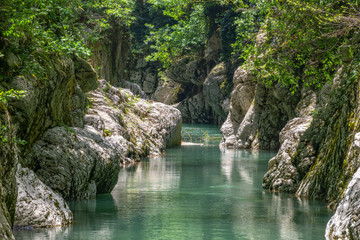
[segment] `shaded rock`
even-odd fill
[[[37,178],[33,171],[26,168],[22,168],[19,163],[17,174],[18,195],[16,209],[14,228],[20,228],[27,227],[34,228],[51,227],[68,225],[73,222],[73,216],[67,204],[62,197],[47,186]]]
[[[218,31],[214,31],[214,32],[206,44],[205,50],[204,53],[204,58],[206,59],[207,65],[208,67],[207,72],[210,72],[213,67],[219,63],[219,60],[222,48],[221,39],[221,35],[220,30],[216,30]]]
[[[332,208],[343,198],[343,193],[352,176],[360,165],[358,159],[359,154],[353,143],[355,134],[360,130],[359,100],[359,83],[353,80],[349,86],[349,74],[352,70],[354,66],[351,64],[342,67],[335,76],[332,89],[328,90],[326,103],[321,105],[314,113],[314,118],[309,129],[304,135],[304,141],[299,145],[298,154],[294,157],[294,161],[301,171],[301,181],[296,193],[298,196],[314,198],[319,198],[327,200]],[[305,160],[305,167],[302,167],[304,160]],[[308,149],[311,150],[309,155]]]
[[[226,98],[222,92],[222,88],[223,88],[227,80],[227,70],[224,63],[220,63],[213,68],[207,77],[203,85],[203,92],[206,104],[210,106],[213,112],[215,123],[221,123],[225,121],[227,115],[228,109],[224,109]]]
[[[0,136],[1,134],[0,142],[1,140],[0,149],[0,239],[14,239],[11,228],[13,226],[16,202],[17,195],[17,191],[15,175],[16,173],[16,166],[18,162],[19,151],[14,141],[12,140],[16,139],[15,130],[10,117],[9,113],[4,105],[0,102]]]
[[[104,37],[103,42],[99,44],[97,49],[94,49],[91,59],[93,66],[99,66],[100,68],[98,72],[99,77],[106,79],[112,85],[117,87],[124,86],[125,81],[129,80],[129,75],[128,71],[129,67],[129,61],[131,50],[131,42],[130,33],[128,28],[121,20],[113,18],[108,21],[111,26],[110,31],[105,34]]]
[[[83,92],[86,92],[94,90],[98,87],[98,83],[96,75],[96,73],[89,63],[85,61],[85,60],[78,57],[74,57],[73,61],[74,63],[74,68],[76,80],[80,87]]]
[[[153,72],[152,72],[148,69],[146,73],[145,77],[142,84],[142,88],[145,93],[150,94],[154,92],[156,88],[157,84],[157,74]]]
[[[102,133],[97,132],[92,126],[87,126],[83,129],[75,128],[56,127],[48,130],[38,142],[33,146],[35,160],[38,166],[36,173],[40,180],[52,189],[58,192],[66,199],[85,199],[94,198],[97,193],[105,193],[110,192],[117,182],[117,175],[120,169],[120,155],[108,141],[104,140]]]
[[[135,95],[139,96],[139,97],[144,99],[148,99],[148,96],[147,95],[141,88],[138,84],[132,82],[126,81],[124,87],[128,89]]]
[[[182,93],[183,89],[181,88],[181,84],[175,82],[169,79],[165,80],[167,81],[162,81],[160,85],[157,88],[154,94],[154,100],[170,105],[172,105],[176,103],[178,99],[178,95]]]
[[[186,99],[175,105],[174,106],[181,112],[182,116],[184,122],[199,123],[211,123],[212,121],[211,117],[212,115],[211,109],[205,104],[205,99],[203,93],[200,93],[192,97]]]
[[[71,60],[67,58],[56,58],[48,60],[46,68],[47,80],[41,83],[40,88],[36,79],[30,79],[23,77],[16,77],[10,82],[10,87],[16,89],[25,90],[28,94],[23,98],[10,102],[11,108],[11,113],[17,121],[19,125],[19,136],[23,139],[27,141],[30,147],[48,128],[53,127],[61,123],[71,126],[84,127],[84,119],[88,102],[82,89],[87,90],[96,88],[97,84],[96,76],[90,65],[86,61],[75,58],[75,63]],[[30,158],[22,158],[22,162],[23,166],[32,166],[33,162],[25,162],[26,159],[31,160]]]
[[[173,81],[177,82],[178,83],[193,84],[199,86],[201,86],[204,82],[207,74],[206,63],[204,59],[202,58],[197,59],[193,59],[188,57],[184,57],[184,58],[178,61],[177,61],[169,67],[166,72],[166,76]]]
[[[269,160],[269,170],[265,175],[263,179],[263,188],[265,188],[274,191],[296,192],[301,178],[298,173],[297,166],[294,166],[293,158],[298,148],[301,137],[310,126],[313,119],[311,115],[312,111],[315,110],[316,102],[316,93],[307,89],[304,94],[295,111],[299,114],[296,118],[291,119],[281,131],[280,134],[280,148],[276,156]]]

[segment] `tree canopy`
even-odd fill
[[[91,54],[93,43],[103,39],[111,25],[111,21],[115,20],[132,29],[134,53],[141,52],[146,55],[149,61],[160,61],[165,69],[182,56],[202,51],[213,31],[220,31],[222,39],[222,61],[238,58],[251,62],[255,74],[269,85],[278,82],[294,90],[303,85],[318,87],[331,80],[337,67],[342,63],[341,52],[347,45],[348,55],[353,55],[358,47],[352,39],[359,32],[360,20],[358,0],[233,0],[149,0],[145,1],[125,0],[2,0],[0,4],[0,40],[21,58],[21,72],[41,76],[41,60],[46,54],[69,55],[77,55],[87,59]],[[265,33],[263,41],[256,44],[256,37],[260,30]],[[6,78],[4,66],[0,66],[1,77]],[[0,62],[4,55],[0,50]]]

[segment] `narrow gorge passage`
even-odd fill
[[[262,178],[268,168],[268,160],[277,153],[270,151],[220,150],[218,146],[221,135],[217,127],[209,125],[194,125],[184,124],[182,132],[184,142],[182,146],[168,149],[163,156],[146,159],[135,165],[121,170],[118,183],[111,194],[97,195],[97,199],[69,202],[70,207],[74,214],[74,226],[55,229],[38,229],[31,231],[15,231],[14,236],[18,239],[148,239],[275,239],[281,240],[294,239],[324,239],[326,224],[333,213],[326,208],[326,202],[311,201],[297,198],[289,194],[271,193],[261,188]]]

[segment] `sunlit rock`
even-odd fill
[[[19,165],[16,178],[18,187],[18,193],[14,226],[16,228],[34,228],[51,227],[68,225],[73,222],[73,215],[64,199],[59,194],[55,192],[47,186],[40,180],[38,178],[33,171],[27,168],[23,168]]]
[[[335,213],[330,220],[327,225],[326,232],[326,239],[340,239],[344,240],[359,239],[360,237],[360,173],[360,169],[358,169],[355,174],[354,174],[345,191],[344,197],[338,206]],[[353,142],[358,152],[360,148],[360,133],[357,133],[354,138],[354,142]]]

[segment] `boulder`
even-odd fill
[[[97,193],[106,193],[110,192],[117,182],[117,178],[120,168],[120,162],[121,156],[119,152],[114,150],[113,145],[108,141],[104,139],[103,134],[97,131],[92,126],[87,126],[83,129],[79,128],[57,127],[50,129],[44,134],[42,138],[35,143],[33,148],[35,161],[38,166],[36,173],[40,180],[52,189],[60,193],[63,198],[68,199],[87,199],[94,198]]]
[[[22,168],[19,163],[16,177],[18,188],[18,194],[16,208],[14,227],[15,229],[24,228],[30,229],[34,228],[57,227],[71,224],[73,221],[73,215],[64,199],[41,181],[38,178],[33,171],[27,168]]]
[[[183,93],[183,89],[181,88],[181,84],[175,82],[169,79],[166,79],[166,81],[161,81],[154,94],[154,100],[168,105],[172,105],[176,103],[178,99],[178,95],[182,93]]]
[[[97,90],[89,93],[91,107],[85,117],[85,128],[63,126],[50,129],[33,145],[33,157],[37,166],[36,173],[40,180],[67,199],[85,199],[94,198],[97,193],[107,193],[112,190],[117,181],[120,166],[148,154],[160,154],[167,147],[181,144],[181,115],[179,111],[172,107],[159,103],[151,103],[135,96],[128,90],[113,87],[105,81],[101,81],[100,86]]]

